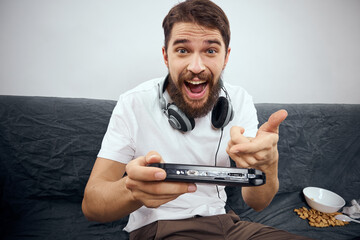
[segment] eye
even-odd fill
[[[188,52],[186,49],[182,48],[178,49],[177,48],[177,52],[181,54],[189,53]]]
[[[214,54],[218,52],[214,49],[209,49],[208,48],[207,53],[212,54]]]

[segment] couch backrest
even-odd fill
[[[83,191],[102,141],[112,110],[117,102],[108,100],[36,97],[0,96],[0,185],[2,197],[7,199],[36,198],[64,198],[76,201],[81,201]],[[360,189],[360,118],[360,105],[318,104],[256,104],[260,124],[267,120],[271,113],[283,108],[289,112],[289,116],[281,126],[280,131],[279,151],[280,157],[279,166],[280,192],[291,192],[298,191],[307,186],[320,186],[334,191],[345,197],[355,197],[353,193],[347,191],[347,186],[356,186]]]
[[[81,201],[83,190],[88,178],[98,151],[112,111],[115,105],[115,101],[62,98],[34,97],[0,96],[0,177],[3,187],[3,195],[8,199],[37,198],[65,198],[76,201]]]
[[[280,188],[279,193],[301,191],[304,187],[311,186],[322,187],[334,191],[349,200],[356,198],[360,198],[360,191],[356,192],[350,191],[349,189],[360,189],[360,104],[257,104],[256,107],[258,111],[259,121],[261,123],[265,122],[272,113],[283,108],[287,110],[289,114],[287,119],[282,123],[280,128],[279,153],[279,170]]]

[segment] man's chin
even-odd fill
[[[201,99],[203,100],[198,100],[186,101],[187,103],[185,114],[189,117],[194,118],[199,118],[205,116],[212,110],[212,105],[211,107],[207,106],[206,101],[206,99]]]
[[[188,100],[187,98],[186,102],[188,107],[195,110],[199,110],[204,107],[204,106],[206,103],[206,99],[194,99]]]

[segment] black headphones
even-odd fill
[[[186,117],[186,114],[181,111],[174,103],[170,103],[166,104],[166,99],[162,96],[166,89],[168,82],[168,76],[164,79],[164,83],[162,87],[158,83],[159,99],[160,106],[163,111],[167,117],[169,122],[172,127],[181,131],[185,132],[193,130],[195,126],[195,122],[193,118]],[[226,97],[220,96],[214,106],[212,111],[211,120],[212,126],[217,129],[222,129],[233,119],[234,115],[233,109],[231,104],[230,97],[227,92],[225,88],[222,83],[221,89],[225,92]]]

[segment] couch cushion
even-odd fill
[[[84,99],[10,96],[0,96],[0,195],[1,199],[0,212],[0,239],[11,239],[115,239],[127,239],[127,233],[122,231],[127,221],[126,217],[116,222],[103,224],[88,221],[84,216],[81,210],[81,203],[84,189],[101,144],[102,139],[107,127],[110,116],[116,102],[112,101]]]

